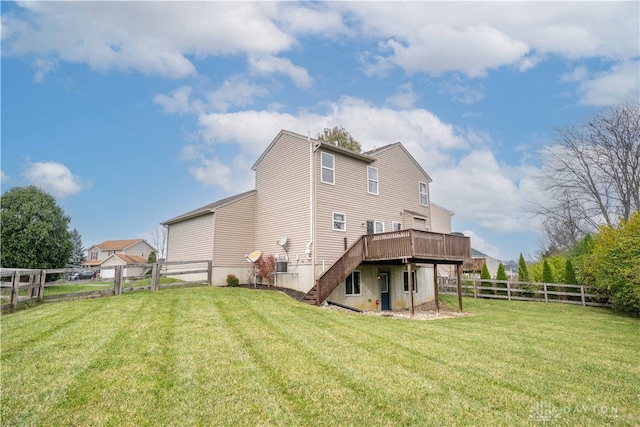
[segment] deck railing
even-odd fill
[[[463,261],[471,257],[471,249],[469,237],[408,229],[400,231],[368,235],[364,236],[366,251],[365,259],[369,261],[410,258],[419,258],[431,260],[454,261]]]

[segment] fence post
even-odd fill
[[[27,298],[29,299],[33,299],[33,298],[38,296],[34,294],[36,293],[34,290],[33,285],[35,282],[35,274],[31,273],[29,276],[29,289],[27,294]]]
[[[158,263],[156,262],[152,264],[151,281],[151,291],[154,291],[158,289]]]
[[[19,286],[20,280],[20,271],[16,270],[14,273],[12,284],[11,303],[12,307],[15,308],[17,307],[18,303]]]
[[[543,283],[544,296],[545,302],[546,303],[548,302],[547,285],[546,283]]]
[[[474,298],[477,298],[477,283],[476,279],[473,280],[474,288]]]
[[[45,270],[41,270],[40,277],[39,288],[38,299],[39,301],[43,301],[44,297],[44,292],[46,280],[46,268]]]
[[[114,271],[114,295],[121,295],[122,291],[122,266],[115,266]]]
[[[207,260],[207,285],[209,286],[213,286],[212,277],[212,260]]]
[[[511,292],[510,283],[511,282],[507,281],[507,293],[508,299],[510,302],[511,298]]]
[[[581,297],[581,301],[583,306],[586,306],[586,301],[585,296],[584,285],[580,285]]]

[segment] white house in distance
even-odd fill
[[[100,274],[102,278],[114,278],[115,269],[106,267],[124,266],[148,263],[147,262],[150,253],[156,249],[143,239],[130,239],[128,240],[110,240],[91,246],[87,251],[87,258],[83,265],[89,267],[102,267]],[[124,276],[134,276],[144,274],[146,268],[132,266],[124,269]]]
[[[363,153],[358,153],[282,129],[255,163],[255,189],[210,204],[165,221],[163,225],[168,227],[166,261],[213,260],[213,284],[224,285],[227,274],[234,274],[244,281],[251,275],[252,267],[245,255],[257,251],[277,257],[280,269],[276,276],[277,285],[309,293],[305,300],[318,304],[327,300],[366,310],[404,308],[433,300],[437,264],[461,265],[470,255],[469,237],[450,234],[452,212],[431,202],[429,190],[431,178],[400,142]]]

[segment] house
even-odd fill
[[[431,178],[400,142],[363,153],[358,153],[282,129],[251,168],[255,171],[255,189],[210,204],[163,222],[167,229],[167,261],[213,260],[213,283],[223,285],[227,274],[234,274],[244,281],[252,275],[253,268],[245,256],[255,251],[275,256],[278,262],[277,285],[306,292],[308,301],[319,303],[328,300],[361,309],[402,309],[434,299],[434,277],[439,263],[459,265],[470,256],[469,238],[451,234],[451,211],[431,203],[429,189]]]
[[[495,279],[500,261],[473,248],[472,247],[471,252],[472,259],[463,264],[463,272],[470,277],[479,278],[481,274],[483,265],[487,265],[487,268],[492,278]]]
[[[114,278],[115,269],[106,267],[124,266],[133,265],[124,269],[124,276],[135,276],[144,274],[148,268],[138,267],[134,267],[134,265],[147,263],[148,258],[150,253],[156,250],[152,246],[143,239],[131,239],[127,240],[113,240],[107,241],[91,246],[87,251],[87,258],[82,266],[91,267],[101,266],[101,278]]]

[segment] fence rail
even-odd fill
[[[183,261],[103,267],[80,268],[41,269],[0,268],[0,310],[14,309],[21,305],[36,302],[56,301],[68,299],[82,299],[116,295],[128,292],[148,290],[153,291],[167,287],[184,286],[200,284],[212,285],[212,262],[208,260],[197,260],[193,261]],[[201,274],[204,279],[162,284],[162,277],[177,276],[183,274]],[[94,271],[98,278],[86,280],[71,280],[70,275],[81,271]],[[170,266],[185,266],[189,267],[175,271],[170,270]],[[128,272],[137,269],[145,274],[132,274]],[[139,281],[149,279],[149,284],[140,285]],[[96,290],[87,290],[93,286]]]
[[[462,279],[462,296],[470,296],[476,298],[481,298],[548,302],[552,302],[581,305],[586,306],[611,307],[606,297],[598,293],[598,289],[594,286],[547,283],[510,281],[483,279]],[[440,277],[438,280],[439,294],[457,295],[455,279]]]

